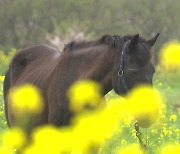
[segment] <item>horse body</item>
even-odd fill
[[[68,101],[66,97],[66,93],[69,88],[72,84],[74,82],[78,80],[83,80],[87,79],[96,81],[100,82],[103,87],[104,91],[104,94],[111,90],[112,89],[111,78],[109,74],[113,73],[112,72],[112,69],[113,61],[111,60],[108,61],[110,62],[104,63],[107,58],[113,57],[113,53],[110,55],[108,51],[108,46],[103,46],[103,48],[100,44],[99,49],[99,51],[96,46],[95,50],[90,46],[83,50],[81,50],[70,52],[64,52],[61,56],[61,58],[58,63],[53,73],[51,82],[49,87],[48,96],[48,105],[49,109],[48,114],[48,123],[51,123],[57,125],[65,125],[69,123],[70,117],[74,114],[70,112],[68,108]],[[101,69],[104,68],[104,70]]]
[[[78,80],[88,79],[96,81],[100,83],[105,94],[113,89],[120,94],[127,93],[123,88],[122,84],[118,85],[118,72],[122,48],[126,38],[129,42],[125,57],[124,58],[124,77],[127,83],[127,87],[130,89],[134,87],[138,83],[151,83],[153,71],[153,67],[150,61],[150,43],[154,44],[158,36],[159,35],[148,41],[141,39],[136,35],[135,37],[131,36],[126,37],[106,35],[96,41],[84,42],[74,42],[67,46],[66,46],[61,55],[54,49],[33,50],[29,48],[21,52],[14,57],[11,63],[4,82],[4,96],[5,100],[6,116],[9,122],[9,126],[14,125],[14,121],[12,113],[9,107],[11,102],[7,101],[7,92],[10,87],[26,83],[31,83],[39,87],[42,91],[45,102],[45,111],[38,117],[35,125],[39,125],[49,123],[56,125],[65,125],[69,124],[71,116],[73,115],[68,108],[68,100],[66,97],[66,92],[73,83]],[[143,61],[140,56],[142,49],[146,53],[143,58],[148,57]],[[133,71],[140,74],[138,75],[132,75],[132,71],[129,71],[131,67],[133,63]],[[31,54],[30,58],[24,58]],[[16,61],[19,64],[13,65]],[[147,79],[148,76],[151,80]],[[18,71],[12,71],[18,69]],[[137,53],[135,53],[137,49]]]

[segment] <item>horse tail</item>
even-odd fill
[[[10,70],[8,70],[5,75],[4,83],[3,84],[3,88],[4,102],[5,112],[5,116],[7,121],[7,125],[10,126],[9,124],[8,113],[8,104],[7,100],[8,102],[7,98],[7,94],[11,86],[11,79]]]
[[[27,63],[27,61],[28,61],[26,57],[22,57],[18,54],[16,54],[13,58],[10,64],[7,72],[6,72],[4,81],[3,86],[4,103],[5,109],[5,116],[7,121],[7,125],[10,126],[8,115],[8,99],[7,97],[9,89],[11,88],[15,81],[24,69],[26,67]]]
[[[38,45],[30,47],[21,50],[14,56],[10,64],[9,65],[8,71],[6,73],[4,82],[3,87],[4,100],[5,110],[5,114],[7,121],[8,126],[10,126],[10,119],[8,111],[8,101],[7,97],[9,89],[16,84],[16,82],[22,74],[29,64],[36,60],[40,57],[46,57],[46,56],[59,54],[58,50],[46,45]]]

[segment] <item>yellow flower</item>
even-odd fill
[[[124,139],[121,139],[121,145],[126,145],[127,143],[128,142]]]
[[[144,152],[140,149],[139,144],[132,144],[124,148],[120,148],[117,153],[118,154],[143,154]]]
[[[5,76],[0,76],[0,81],[4,81]]]
[[[162,103],[162,99],[160,95],[157,91],[153,89],[149,86],[145,85],[142,85],[135,88],[131,91],[127,97],[128,101],[127,107],[131,113],[135,116],[135,118],[138,122],[141,127],[148,127],[153,123],[155,122],[159,115],[160,111],[160,104]]]
[[[100,86],[96,83],[92,81],[79,81],[75,83],[74,83],[69,90],[67,94],[70,101],[70,110],[77,112],[82,111],[85,107],[94,108],[98,106],[101,101],[101,90]]]
[[[36,87],[30,84],[27,84],[12,88],[9,93],[9,99],[11,107],[13,111],[13,112],[22,113],[27,113],[25,112],[31,113],[38,114],[42,111],[44,106],[43,105],[43,98],[41,96],[40,90]]]
[[[1,147],[0,148],[0,154],[15,154],[14,150],[12,148],[11,150],[8,148],[3,146]]]
[[[177,118],[178,117],[174,114],[170,116],[170,121],[176,122]]]
[[[104,108],[100,108],[100,109],[93,112],[80,115],[76,118],[74,120],[75,125],[74,126],[74,135],[77,137],[74,137],[74,144],[75,142],[74,148],[77,152],[79,148],[80,149],[83,149],[83,153],[87,153],[88,149],[88,148],[93,146],[98,147],[103,143],[106,138],[111,137],[111,135],[115,132],[121,133],[121,129],[119,125],[120,120],[122,120],[123,116],[122,116],[124,108],[125,103],[123,99],[115,99],[109,102],[108,102],[106,107]]]
[[[170,135],[172,135],[172,131],[167,129],[166,127],[163,127],[163,133],[165,136]]]
[[[178,42],[172,42],[168,43],[164,46],[160,52],[160,58],[159,56],[160,61],[160,65],[164,67],[164,68],[168,70],[172,69],[176,69],[180,68],[180,43]]]
[[[161,152],[161,154],[180,154],[180,145],[174,145],[168,144],[170,145],[164,145],[166,146],[162,147]]]
[[[93,113],[95,114],[84,115],[83,117],[79,117],[79,118],[74,128],[73,133],[74,137],[73,138],[73,146],[72,150],[77,152],[86,153],[93,147],[98,149],[99,147],[103,142],[110,134],[111,136],[113,131],[114,133],[114,129],[112,125],[111,127],[111,123],[109,123],[102,118],[100,114],[102,113]]]
[[[152,129],[151,132],[153,135],[157,135],[157,129]]]
[[[32,144],[25,149],[24,154],[38,154],[42,153],[44,154],[48,154],[52,153],[53,154],[65,153],[69,151],[71,147],[70,148],[71,143],[71,139],[72,135],[71,135],[70,131],[69,131],[65,129],[59,129],[55,127],[50,125],[45,125],[47,126],[40,127],[36,129],[35,130],[32,135]]]
[[[8,131],[3,134],[3,145],[8,148],[15,149],[19,149],[25,145],[26,141],[26,137],[25,133],[21,130],[22,129],[16,128],[15,127],[8,130]]]
[[[130,127],[130,125],[132,122],[134,117],[131,115],[133,114],[131,114],[126,111],[127,112],[124,111],[122,115],[123,126],[128,127]]]
[[[74,125],[73,132],[73,136],[72,138],[73,142],[72,151],[75,153],[87,153],[89,149],[92,145],[93,140],[99,138],[99,134],[95,133],[98,132],[99,132],[99,126],[96,126],[98,119],[99,119],[98,116],[92,114],[88,114],[86,115],[82,115],[84,116],[77,117],[76,122],[75,120],[76,124]],[[96,138],[93,136],[97,135]],[[95,128],[97,128],[96,132],[95,130]],[[93,123],[94,121],[94,125]]]
[[[132,137],[137,138],[136,134],[136,130],[134,129],[132,129],[131,132]]]
[[[126,114],[125,109],[125,104],[127,103],[125,99],[119,98],[117,98],[112,100],[108,102],[107,101],[107,106],[101,111],[100,116],[99,122],[98,122],[100,126],[99,127],[99,134],[102,134],[102,138],[104,135],[104,140],[107,135],[111,135],[114,132],[118,130],[120,133],[121,131],[121,130],[119,126],[120,121],[124,120]]]
[[[175,132],[176,136],[179,137],[180,137],[180,129],[176,129]]]

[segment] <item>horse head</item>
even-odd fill
[[[145,39],[139,36],[139,34],[133,36],[129,36],[129,35],[121,37],[120,46],[115,52],[114,64],[113,68],[112,79],[112,86],[116,93],[120,94],[124,94],[134,87],[139,84],[147,84],[152,85],[152,80],[154,72],[155,74],[155,70],[154,66],[151,61],[151,57],[152,53],[151,49],[152,47],[155,43],[159,35],[159,32],[156,36],[149,40],[145,40]]]

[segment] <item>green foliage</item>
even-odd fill
[[[0,136],[0,144],[1,142],[1,133],[7,129],[7,123],[5,117],[4,108],[4,104],[3,100],[4,102],[3,97],[2,86],[3,82],[1,80],[0,82],[0,133],[1,131]]]
[[[2,51],[0,51],[0,75],[4,75],[8,68],[8,66],[11,60],[12,56],[16,53],[16,48],[15,50],[14,48],[10,50],[7,55]]]
[[[37,0],[39,1],[31,0],[13,0],[15,1],[8,0],[4,1],[0,0],[0,27],[1,31],[0,40],[0,48],[5,50],[7,52],[11,47],[21,48],[36,44],[47,43],[49,39],[59,35],[62,39],[69,31],[69,29],[77,28],[78,31],[83,31],[88,37],[89,33],[93,37],[99,37],[105,33],[120,34],[132,34],[139,33],[144,36],[149,38],[159,32],[161,33],[159,42],[155,49],[156,53],[162,44],[164,42],[170,39],[179,39],[180,34],[180,30],[179,26],[180,20],[179,16],[180,12],[180,1],[178,0],[137,0],[96,0],[80,0],[76,1],[72,0]]]

